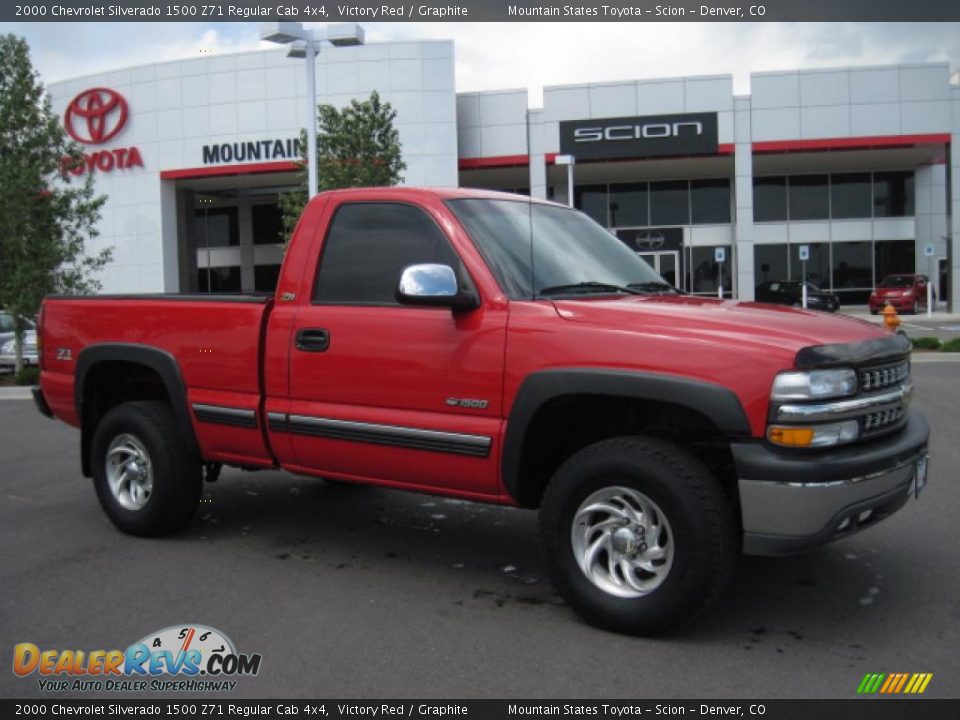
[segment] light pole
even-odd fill
[[[317,151],[316,110],[317,112],[315,70],[316,57],[324,40],[335,46],[362,45],[364,40],[364,31],[359,25],[352,23],[339,24],[328,26],[325,37],[320,36],[299,22],[266,22],[260,24],[259,33],[261,39],[266,41],[291,45],[287,57],[305,58],[307,95],[308,96],[306,125],[307,143],[308,198],[314,198],[318,189],[316,159]]]
[[[568,206],[574,208],[574,174],[575,156],[569,155],[557,155],[554,161],[556,165],[567,167],[567,184]]]

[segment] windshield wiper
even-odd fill
[[[669,293],[675,293],[679,294],[682,292],[669,283],[658,281],[645,281],[647,282],[630,283],[627,287],[639,292],[644,292],[655,291]]]
[[[542,295],[549,294],[558,294],[568,292],[576,293],[581,292],[589,293],[592,292],[617,292],[626,294],[637,295],[644,294],[631,286],[626,287],[613,284],[599,282],[587,281],[585,282],[575,283],[552,286],[540,289],[538,294]]]

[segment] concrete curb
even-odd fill
[[[31,388],[27,386],[21,387],[0,387],[0,400],[31,400],[32,398]]]
[[[911,362],[915,364],[920,363],[939,363],[960,362],[960,353],[955,353],[935,352],[929,352],[919,353],[915,352],[911,354]]]

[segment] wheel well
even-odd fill
[[[734,463],[728,440],[719,428],[704,415],[688,407],[667,402],[599,395],[569,395],[550,400],[536,411],[527,429],[520,458],[517,501],[521,507],[537,508],[552,476],[565,460],[581,449],[601,440],[622,435],[645,435],[670,441],[688,450],[710,468],[733,504],[737,503],[737,483]]]
[[[166,386],[158,371],[133,361],[101,361],[90,368],[85,377],[81,409],[82,435],[81,439],[83,474],[89,478],[92,474],[90,463],[90,447],[94,432],[101,419],[114,407],[127,402],[143,400],[155,400],[170,404],[171,400]]]

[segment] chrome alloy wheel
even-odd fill
[[[125,510],[136,511],[142,509],[150,499],[153,487],[153,471],[149,456],[143,444],[133,435],[124,433],[117,436],[109,444],[106,460],[106,473],[108,484],[114,498]]]
[[[574,516],[572,526],[572,546],[576,561],[587,578],[598,588],[609,594],[625,598],[642,597],[656,590],[665,580],[671,568],[674,556],[674,540],[668,520],[656,503],[641,492],[621,486],[611,486],[593,493],[583,501]]]

